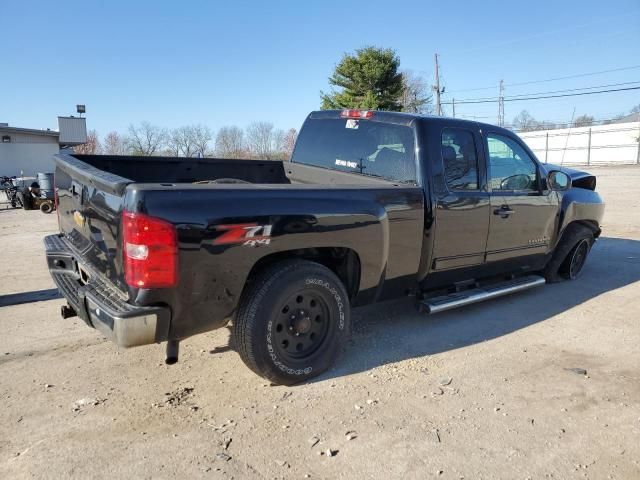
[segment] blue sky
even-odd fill
[[[0,28],[3,46],[0,67],[0,121],[17,127],[56,128],[56,115],[74,113],[76,103],[86,103],[88,124],[102,135],[113,129],[125,133],[128,124],[146,120],[168,128],[201,122],[215,129],[228,124],[244,126],[254,120],[270,120],[279,128],[299,127],[308,112],[319,107],[319,91],[329,89],[327,78],[343,54],[367,45],[391,47],[399,53],[402,67],[433,80],[433,53],[439,52],[446,100],[496,95],[499,79],[509,84],[640,65],[640,0],[526,2],[328,1],[212,2],[118,1],[4,1],[0,5]],[[640,103],[640,90],[608,94],[506,104],[507,121],[525,107],[538,119],[569,121],[573,110],[605,119]],[[507,95],[640,81],[640,68],[565,80],[507,88]],[[460,106],[457,114],[485,117],[487,122],[496,122],[496,104]],[[494,85],[496,89],[464,91]]]

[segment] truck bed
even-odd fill
[[[61,154],[56,157],[56,179],[60,233],[76,263],[85,267],[79,274],[118,290],[126,302],[137,307],[168,305],[172,312],[171,329],[163,334],[176,339],[214,328],[232,315],[251,269],[267,256],[285,255],[292,250],[327,254],[351,252],[363,265],[354,291],[354,304],[392,297],[412,286],[419,263],[423,221],[424,195],[421,186],[389,181],[376,177],[281,161],[152,157],[71,155]],[[179,282],[175,288],[165,289],[136,288],[126,284],[122,258],[122,221],[124,211],[141,212],[176,225],[179,247]],[[259,248],[221,244],[215,240],[223,233],[219,225],[251,224],[268,227],[270,234],[268,244]],[[231,178],[251,183],[212,183],[218,179]]]
[[[358,185],[393,186],[398,184],[382,178],[281,161],[248,160],[208,158],[158,157],[88,155],[59,155],[59,165],[69,173],[111,193],[122,194],[126,186],[131,183],[158,184],[162,186],[172,186],[176,184],[196,184],[200,182],[210,182],[214,185],[221,185],[229,178],[253,184],[279,185],[298,184],[329,185]],[[219,184],[215,180],[226,179]]]

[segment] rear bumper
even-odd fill
[[[119,346],[124,348],[161,342],[167,340],[171,314],[169,307],[142,307],[129,304],[123,296],[110,282],[102,280],[99,275],[91,275],[86,283],[81,282],[78,265],[82,266],[85,271],[91,271],[90,267],[84,264],[74,250],[61,235],[51,235],[44,238],[48,269],[56,285],[69,304],[88,325],[99,330],[108,338]]]

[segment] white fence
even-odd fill
[[[517,133],[533,151],[541,162],[548,163],[570,165],[625,164],[640,164],[640,122],[633,122],[585,127],[526,132]]]

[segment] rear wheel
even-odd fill
[[[566,279],[573,280],[579,277],[582,271],[591,248],[595,240],[592,232],[588,227],[578,224],[571,224],[567,229],[544,270],[544,275],[548,283],[555,283]]]
[[[234,324],[234,337],[239,354],[246,365],[256,373],[278,384],[293,384],[307,380],[327,370],[334,362],[349,331],[349,301],[343,284],[332,271],[320,264],[303,260],[292,260],[279,263],[267,268],[254,279],[244,292]]]

